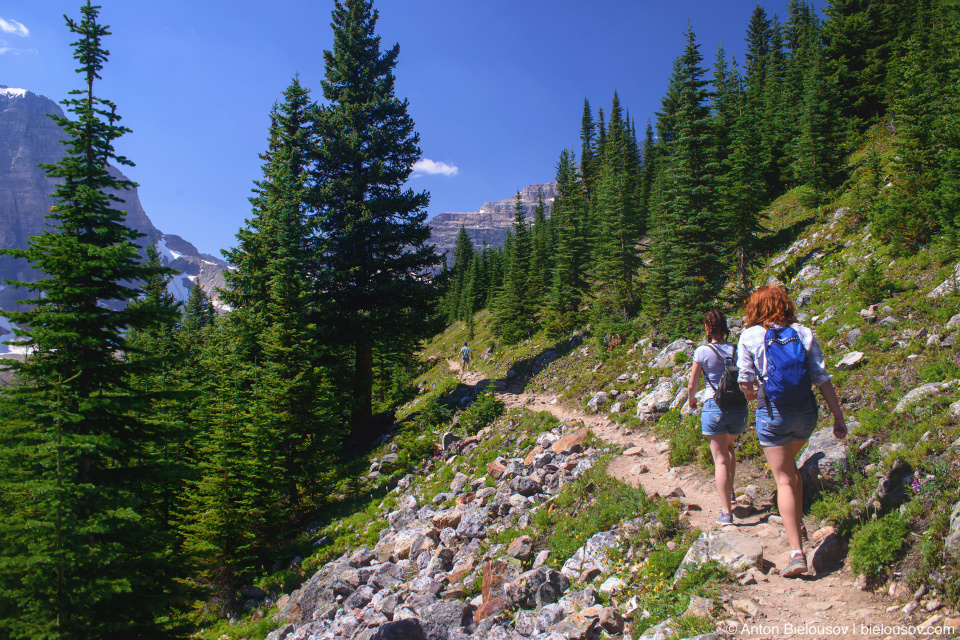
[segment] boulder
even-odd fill
[[[813,288],[806,288],[799,293],[796,299],[797,308],[802,308],[808,304],[813,298],[817,291],[817,289]]]
[[[656,625],[650,627],[640,636],[638,640],[666,640],[675,633],[675,622],[671,619],[667,619]]]
[[[813,279],[819,274],[821,270],[819,266],[813,264],[809,264],[803,267],[794,278],[793,281],[805,281]]]
[[[498,460],[495,460],[490,462],[487,466],[487,473],[492,477],[496,479],[500,477],[505,472],[506,468],[503,463]]]
[[[609,562],[607,558],[607,550],[614,547],[619,537],[613,531],[597,533],[589,539],[586,544],[575,552],[564,564],[560,572],[569,579],[585,582],[591,580],[598,575],[609,573]]]
[[[864,352],[854,351],[849,353],[848,353],[836,364],[836,368],[840,370],[848,370],[853,368],[864,358]]]
[[[763,561],[763,549],[759,542],[755,539],[734,531],[717,530],[703,533],[699,537],[689,549],[675,575],[675,580],[681,577],[694,567],[701,565],[710,560],[715,560],[727,567],[733,573],[738,573],[748,568],[761,566]]]
[[[597,618],[585,616],[581,613],[577,613],[562,620],[553,626],[548,628],[546,632],[556,634],[568,640],[588,640],[592,637]]]
[[[482,599],[484,604],[494,598],[506,598],[506,585],[518,578],[522,571],[521,562],[514,558],[497,558],[484,564],[482,568]]]
[[[443,628],[453,630],[467,626],[472,622],[472,608],[468,603],[460,601],[445,601],[433,603],[425,607],[421,610],[421,619],[434,623]]]
[[[927,294],[927,297],[932,298],[938,298],[953,292],[957,290],[960,283],[960,263],[958,263],[954,269],[952,276],[947,279]]]
[[[460,493],[468,483],[470,478],[465,474],[458,472],[455,476],[451,482],[449,486],[450,491],[454,493]]]
[[[638,402],[636,416],[642,420],[647,421],[657,414],[661,414],[666,412],[674,398],[674,382],[668,378],[662,380],[654,389],[642,397]]]
[[[587,403],[587,407],[591,412],[596,413],[609,401],[609,397],[607,393],[603,391],[597,391]]]
[[[948,322],[946,326],[946,330],[952,330],[960,326],[960,314],[955,314],[957,315],[952,316]]]
[[[526,535],[522,535],[514,539],[507,548],[507,554],[522,561],[526,561],[531,557],[533,548],[533,541],[531,537]]]
[[[845,335],[845,342],[851,347],[853,347],[859,338],[862,336],[863,332],[858,328],[854,328]]]
[[[408,508],[404,508],[399,510],[389,513],[387,519],[392,530],[398,532],[411,526],[417,517],[416,512]]]
[[[902,413],[911,405],[929,396],[939,394],[948,390],[956,385],[957,380],[947,382],[934,382],[925,384],[910,391],[900,400],[894,409],[894,413]]]
[[[410,618],[391,622],[381,625],[377,631],[369,640],[427,640],[427,637],[419,620],[415,618]]]
[[[562,437],[553,444],[552,449],[555,454],[567,454],[580,452],[589,434],[588,429],[584,427]]]
[[[490,513],[486,507],[474,507],[463,513],[460,522],[456,528],[456,532],[458,536],[465,539],[482,538],[486,536],[486,522]]]
[[[532,478],[527,476],[513,478],[510,483],[511,490],[523,496],[527,496],[528,497],[542,492],[542,485]]]
[[[944,544],[945,551],[947,555],[955,559],[960,558],[960,500],[954,506],[951,512],[950,519],[950,526]]]
[[[473,614],[474,621],[478,622],[491,617],[496,616],[505,611],[512,605],[511,601],[503,597],[495,597],[482,603]]]
[[[822,540],[810,556],[810,566],[816,575],[820,575],[829,567],[839,564],[845,556],[847,548],[843,540],[835,533],[829,533]]]
[[[686,340],[682,339],[678,339],[666,346],[660,353],[650,364],[651,367],[658,368],[668,368],[673,366],[675,362],[675,357],[677,353],[688,351],[689,346]]]
[[[813,496],[815,492],[824,487],[832,485],[846,468],[847,462],[845,444],[833,435],[832,426],[814,432],[800,456],[797,463],[804,488],[804,495],[805,499]]]
[[[620,635],[624,630],[625,622],[623,616],[614,607],[604,607],[600,612],[598,618],[598,625],[607,633],[613,635]]]

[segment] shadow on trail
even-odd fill
[[[587,335],[577,333],[569,338],[555,343],[536,354],[513,362],[510,367],[514,375],[496,381],[503,392],[516,395],[522,394],[530,380],[553,362],[561,358],[580,346]]]

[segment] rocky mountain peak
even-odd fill
[[[66,147],[60,142],[67,137],[50,116],[64,116],[60,106],[48,98],[24,89],[0,86],[0,248],[26,248],[30,237],[39,235],[50,223],[44,218],[56,202],[51,195],[57,189],[57,181],[47,176],[38,164],[54,164],[64,157]],[[182,272],[170,284],[170,291],[185,301],[191,287],[199,283],[216,303],[215,288],[223,285],[222,271],[227,268],[227,263],[215,257],[201,253],[191,244],[178,236],[164,234],[154,226],[141,205],[136,188],[116,194],[125,201],[122,205],[129,226],[145,234],[140,243],[157,243],[166,264]],[[24,261],[0,255],[0,278],[28,282],[36,281],[39,274]],[[9,286],[0,286],[0,309],[15,309],[18,301],[24,298],[25,292]],[[120,171],[111,166],[112,175],[126,179]]]
[[[461,225],[465,228],[475,248],[480,249],[484,244],[494,247],[503,247],[508,230],[512,227],[516,200],[516,195],[501,200],[484,202],[477,211],[462,213],[440,213],[428,222],[431,229],[431,240],[437,247],[438,254],[452,253]],[[538,202],[538,195],[542,192],[546,215],[549,217],[552,204],[556,196],[557,182],[530,185],[520,191],[527,221],[532,225],[535,208]]]

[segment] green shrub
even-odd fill
[[[490,424],[505,413],[505,404],[490,391],[486,391],[478,396],[471,406],[462,413],[459,421],[469,434],[475,434]]]
[[[689,416],[680,422],[679,428],[674,431],[670,438],[670,466],[677,466],[691,463],[696,461],[698,448],[701,441],[701,431],[698,418],[694,416]]]
[[[869,578],[878,577],[896,559],[904,544],[908,530],[908,522],[897,512],[891,512],[882,518],[869,522],[853,535],[850,545],[851,568],[856,575],[864,574]]]
[[[861,300],[866,304],[871,304],[879,302],[885,297],[887,286],[885,280],[882,266],[876,258],[871,257],[867,262],[862,272],[856,280],[856,287]]]

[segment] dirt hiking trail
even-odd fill
[[[735,524],[725,528],[757,539],[763,548],[765,566],[763,571],[752,570],[736,584],[724,586],[719,631],[728,631],[730,636],[743,639],[780,638],[887,638],[890,630],[879,634],[874,626],[901,627],[910,625],[894,600],[885,594],[862,590],[846,563],[838,562],[814,576],[812,570],[799,578],[783,578],[774,567],[785,568],[789,554],[789,545],[778,517],[771,515],[771,495],[760,495],[753,505],[734,508]],[[648,495],[677,495],[681,492],[691,526],[707,532],[719,528],[715,520],[721,509],[712,474],[697,466],[670,468],[668,445],[648,432],[633,432],[601,416],[562,406],[556,397],[527,393],[517,384],[509,384],[498,396],[509,408],[524,407],[534,412],[547,411],[561,420],[579,420],[598,437],[608,443],[642,449],[642,453],[615,458],[607,467],[607,474],[633,486],[641,486]],[[487,378],[481,373],[469,371],[459,375],[463,384],[474,386]],[[815,538],[816,525],[807,518],[809,533]],[[808,562],[816,543],[806,543]],[[459,363],[449,360],[451,370],[460,371]],[[734,486],[744,487],[739,477]]]

